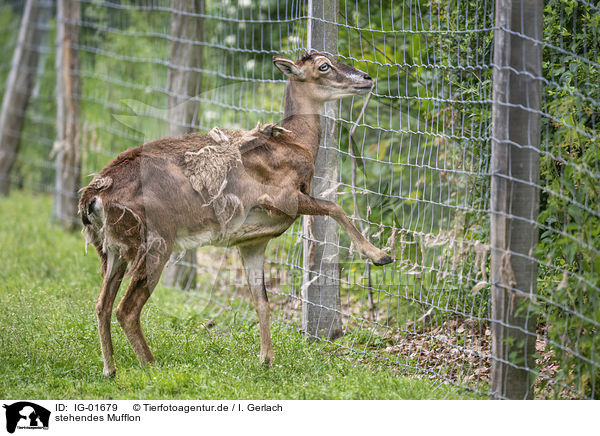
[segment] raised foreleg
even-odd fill
[[[274,214],[283,214],[290,210],[296,210],[298,215],[309,215],[330,216],[338,222],[346,232],[353,242],[361,255],[369,259],[376,265],[383,265],[393,262],[392,258],[386,253],[373,245],[359,232],[346,215],[343,209],[336,203],[330,201],[314,198],[298,191],[295,195],[287,197],[284,201],[280,200],[274,200],[270,195],[263,195],[258,200],[260,206]]]

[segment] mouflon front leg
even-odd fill
[[[336,220],[346,232],[353,242],[362,256],[371,260],[375,265],[379,266],[391,263],[393,260],[389,255],[372,244],[359,232],[346,215],[343,209],[336,203],[330,201],[314,198],[297,191],[295,196],[287,197],[279,197],[276,201],[272,197],[266,194],[261,196],[258,200],[260,206],[273,214],[288,214],[287,211],[296,210],[296,216],[301,215],[310,215],[329,216]]]
[[[264,282],[264,267],[265,251],[268,241],[261,241],[250,245],[244,245],[239,247],[239,251],[241,256],[252,298],[259,319],[260,341],[261,346],[260,361],[266,365],[270,365],[273,361],[274,356],[270,330],[270,311],[268,299]]]

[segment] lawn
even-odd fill
[[[97,256],[92,248],[85,254],[83,237],[78,233],[66,233],[50,221],[52,198],[15,192],[10,197],[0,199],[0,346],[0,398],[9,399],[309,399],[459,399],[473,396],[458,388],[402,375],[392,368],[381,367],[374,363],[339,358],[318,343],[310,342],[288,325],[273,323],[273,334],[276,363],[267,369],[258,363],[259,348],[258,331],[255,324],[239,321],[227,314],[210,322],[188,304],[189,299],[183,292],[159,286],[144,310],[142,321],[149,344],[159,363],[152,368],[141,368],[113,316],[113,335],[118,372],[114,379],[102,377],[102,365],[94,307],[101,281]]]

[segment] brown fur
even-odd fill
[[[311,53],[295,63],[284,58],[274,57],[275,65],[291,79],[286,91],[285,118],[281,127],[272,125],[260,126],[251,131],[212,131],[208,134],[193,133],[177,138],[162,138],[123,152],[102,170],[82,192],[79,207],[87,240],[93,244],[102,260],[104,281],[96,308],[104,362],[104,373],[110,375],[115,373],[110,327],[110,316],[115,296],[128,264],[131,282],[117,310],[117,317],[141,363],[153,362],[154,358],[144,339],[139,320],[141,309],[151,294],[174,247],[185,248],[185,244],[239,245],[253,299],[258,313],[261,338],[261,360],[268,364],[273,358],[269,326],[268,302],[263,279],[264,251],[268,240],[283,233],[300,214],[329,215],[336,219],[349,234],[360,253],[378,265],[390,262],[389,256],[369,243],[351,223],[337,204],[310,197],[310,186],[320,139],[320,115],[324,101],[362,93],[372,85],[370,78],[357,70],[331,60],[319,53]],[[239,205],[232,211],[228,209],[230,200]],[[330,68],[324,72],[317,68],[326,63]],[[205,152],[205,147],[217,147]],[[213,162],[202,160],[208,156]]]

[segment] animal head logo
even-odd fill
[[[18,402],[11,405],[2,405],[6,410],[6,428],[9,433],[14,433],[17,427],[20,428],[35,429],[40,428],[47,429],[49,425],[50,411],[34,403],[28,402]]]

